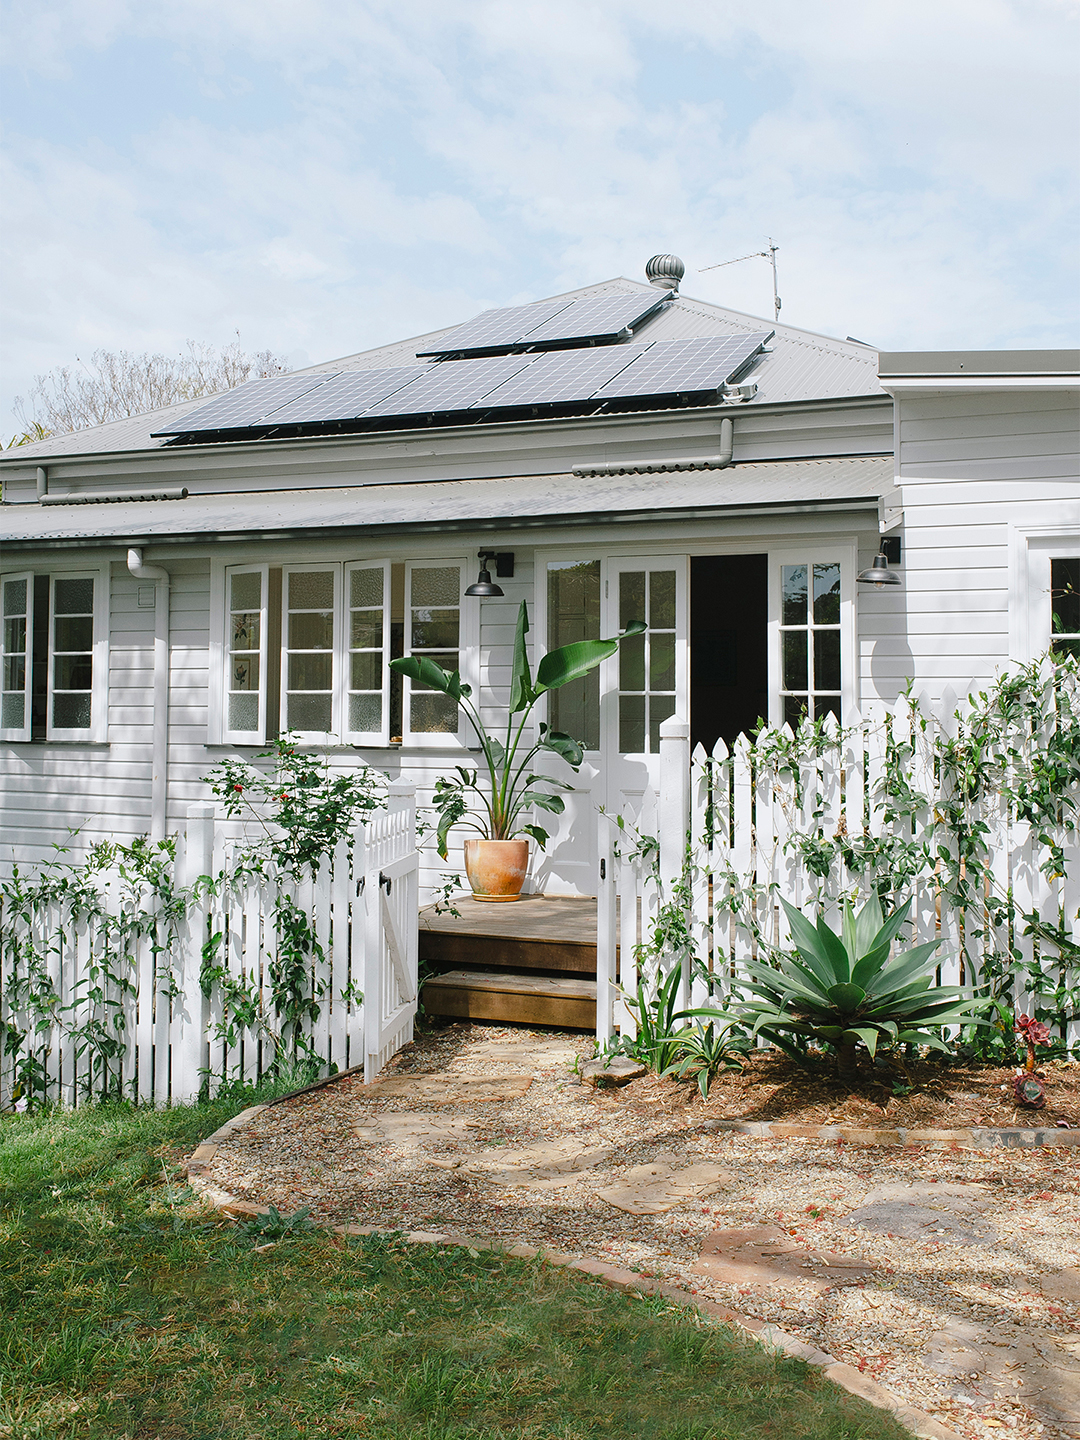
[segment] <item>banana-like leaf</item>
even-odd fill
[[[529,708],[536,698],[533,688],[528,656],[526,639],[529,627],[526,603],[523,599],[519,608],[513,654],[509,710],[511,714],[517,714]]]
[[[559,688],[586,675],[617,652],[620,639],[644,632],[647,627],[642,621],[631,621],[619,638],[579,641],[547,653],[540,661],[537,672],[535,690],[536,694]]]
[[[471,687],[462,682],[458,671],[447,672],[434,661],[427,657],[408,656],[389,661],[389,668],[429,688],[449,695],[452,699],[457,700],[471,695]]]
[[[550,834],[538,825],[532,824],[527,824],[520,827],[520,829],[517,833],[529,835],[536,840],[541,849],[545,848],[548,839]]]
[[[542,736],[540,748],[558,754],[576,771],[584,760],[584,748],[578,740],[563,732],[547,731],[546,726],[541,726]]]
[[[565,811],[565,802],[561,796],[549,794],[542,792],[534,792],[527,797],[528,803],[551,813],[560,814]]]

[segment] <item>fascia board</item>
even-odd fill
[[[438,427],[340,436],[193,445],[27,458],[0,456],[0,471],[13,479],[32,480],[38,467],[44,467],[52,478],[61,479],[76,469],[80,478],[134,472],[144,474],[152,468],[178,477],[207,467],[199,462],[232,461],[238,469],[249,467],[265,470],[267,460],[317,467],[355,467],[367,448],[415,444],[452,444],[467,438],[476,439],[478,451],[483,443],[511,437],[519,441],[530,436],[563,435],[594,427],[639,426],[654,428],[737,417],[741,415],[767,415],[881,407],[888,402],[888,395],[861,395],[758,404],[751,402],[656,411],[642,411],[599,417],[581,416],[544,420],[505,421],[466,427]],[[558,473],[566,468],[564,460],[558,460]],[[611,435],[596,435],[610,444]]]
[[[974,374],[928,376],[924,375],[909,378],[879,377],[879,382],[885,391],[896,398],[930,396],[938,394],[965,391],[1021,392],[1044,390],[1066,391],[1080,388],[1080,374],[1073,373],[1058,375],[980,375]]]

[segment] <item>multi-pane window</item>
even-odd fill
[[[413,564],[408,567],[409,653],[416,656],[427,656],[447,671],[460,670],[461,620],[461,568],[457,565],[427,565]],[[457,734],[460,724],[457,702],[418,683],[411,685],[409,709],[409,728],[413,734]]]
[[[54,575],[28,573],[4,576],[0,584],[0,740],[94,740],[104,738],[107,670],[103,653],[108,588],[101,573]]]
[[[2,665],[0,701],[0,733],[7,739],[30,739],[30,726],[33,596],[33,574],[5,577],[2,586]]]
[[[1051,625],[1050,650],[1058,658],[1070,655],[1080,658],[1080,556],[1050,559]]]
[[[781,720],[794,727],[806,716],[818,720],[831,713],[841,720],[841,567],[839,562],[810,562],[781,565],[780,607]]]
[[[227,641],[228,651],[226,689],[226,731],[234,735],[261,735],[263,726],[262,681],[265,663],[264,649],[266,618],[266,576],[264,567],[250,570],[230,572],[227,583],[228,627]]]
[[[672,569],[623,570],[617,574],[619,627],[623,631],[633,620],[644,620],[649,628],[642,634],[629,637],[620,644],[618,659],[619,687],[619,752],[631,754],[658,753],[660,724],[676,712],[676,571]]]
[[[428,654],[447,670],[460,669],[462,563],[395,563],[380,560],[276,567],[267,565],[229,568],[225,574],[226,633],[223,650],[221,738],[236,743],[259,743],[287,730],[313,742],[333,738],[345,744],[378,745],[460,733],[457,705],[439,693],[391,675],[387,662],[397,654]]]
[[[551,562],[548,567],[547,612],[547,649],[554,649],[571,643],[601,638],[601,591],[600,564],[598,560]],[[600,750],[600,671],[597,667],[587,675],[551,693],[548,698],[548,722],[552,729],[570,734],[589,750]]]
[[[337,600],[338,566],[287,569],[284,575],[285,614],[282,697],[284,729],[304,734],[327,735],[339,730],[334,714],[335,678],[335,613]]]
[[[49,703],[51,731],[89,731],[92,723],[94,623],[94,577],[55,577],[52,587],[52,656]]]

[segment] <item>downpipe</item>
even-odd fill
[[[150,840],[157,841],[165,839],[168,784],[168,758],[170,631],[171,578],[169,572],[159,566],[143,564],[142,548],[130,547],[127,556],[127,568],[134,579],[155,582],[155,623],[154,646],[151,816]]]

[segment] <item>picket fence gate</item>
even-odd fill
[[[0,1048],[0,1109],[20,1103],[19,1066],[29,1048],[41,1058],[34,1098],[74,1105],[87,1099],[120,1096],[152,1104],[181,1103],[232,1080],[258,1081],[281,1052],[308,1054],[327,1071],[362,1065],[368,1082],[412,1036],[418,989],[417,922],[419,905],[415,786],[398,780],[391,784],[388,811],[371,816],[314,874],[300,883],[261,875],[215,894],[203,890],[178,919],[148,915],[144,933],[117,941],[107,922],[131,897],[122,873],[105,873],[96,884],[103,898],[102,914],[75,915],[64,901],[2,918],[6,931],[0,978],[0,1034],[10,1042]],[[278,949],[273,902],[284,891],[312,922],[320,953],[305,961],[304,994],[311,1002],[296,1038],[274,1013],[272,972]],[[211,805],[193,806],[177,843],[175,877],[181,888],[231,869],[231,858],[246,837],[243,826],[217,817]],[[28,1007],[10,958],[20,949],[45,957],[51,1004]],[[221,976],[205,995],[201,980],[207,943]]]
[[[624,1002],[642,980],[656,982],[642,967],[658,963],[648,947],[661,907],[684,878],[690,892],[685,915],[692,946],[681,954],[680,1006],[719,1005],[741,986],[741,959],[769,946],[792,948],[780,897],[808,912],[811,904],[838,930],[843,897],[852,895],[859,880],[837,861],[826,876],[816,874],[797,837],[881,836],[887,823],[880,807],[888,741],[899,742],[899,775],[930,802],[893,821],[894,832],[909,840],[932,839],[934,847],[951,844],[933,813],[940,779],[934,758],[935,735],[956,736],[954,715],[928,716],[902,698],[894,707],[877,706],[841,737],[831,716],[825,726],[838,741],[834,749],[801,760],[798,774],[777,775],[771,765],[755,764],[755,742],[743,734],[729,749],[721,739],[710,756],[700,745],[690,754],[689,726],[676,715],[660,725],[659,784],[639,794],[622,796],[622,829],[610,815],[602,830],[598,905],[597,1038],[636,1033],[634,1012]],[[947,903],[939,877],[941,862],[908,880],[896,899],[914,898],[906,944],[940,940],[935,982],[973,992],[1005,955],[1017,971],[1014,1003],[1030,1014],[1032,999],[1021,972],[1034,964],[1054,983],[1078,985],[1077,955],[1033,932],[1025,917],[1035,915],[1080,947],[1080,846],[1076,831],[1064,836],[1064,873],[1044,873],[1038,841],[1003,787],[973,802],[965,819],[974,827],[984,826],[991,886],[966,907]],[[1080,1021],[1073,1015],[1061,1035],[1071,1048],[1080,1045]],[[757,745],[768,744],[775,732],[758,735]],[[1038,749],[1043,737],[1033,734],[1027,744]]]

